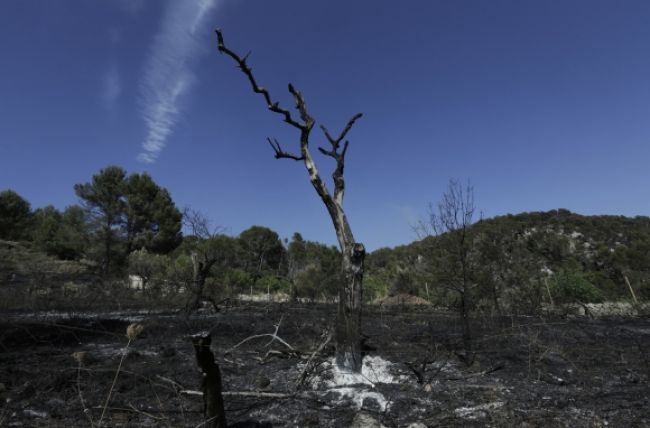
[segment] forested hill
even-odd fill
[[[630,299],[631,295],[625,281],[627,277],[640,300],[650,298],[650,217],[631,218],[620,216],[584,216],[560,209],[546,212],[535,212],[501,216],[476,222],[468,227],[466,245],[468,265],[476,300],[535,306],[549,298],[548,293],[558,301],[593,301]],[[408,245],[390,249],[380,249],[370,254],[367,265],[370,287],[384,287],[390,293],[412,293],[443,303],[453,298],[454,293],[449,291],[457,261],[453,257],[461,250],[452,237],[444,235],[430,236]]]

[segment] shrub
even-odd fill
[[[550,283],[550,289],[557,303],[572,303],[576,302],[585,303],[593,303],[602,302],[604,299],[603,293],[587,279],[583,272],[574,270],[561,270],[552,276]]]

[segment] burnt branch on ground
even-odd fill
[[[282,322],[283,317],[281,317],[278,323],[274,325],[275,329],[274,333],[261,334],[250,336],[244,339],[235,345],[224,352],[224,354],[229,354],[242,345],[247,342],[252,340],[266,337],[270,337],[272,339],[264,346],[266,347],[270,346],[274,341],[277,341],[286,347],[291,351],[295,353],[297,352],[292,346],[279,336],[278,337],[278,332]]]

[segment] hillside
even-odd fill
[[[625,276],[630,282],[640,300],[650,298],[650,217],[584,216],[561,209],[547,212],[535,212],[501,216],[476,222],[467,229],[468,240],[466,244],[476,303],[482,304],[527,306],[530,310],[547,300],[580,302],[631,299]],[[376,293],[392,293],[406,292],[428,298],[437,304],[453,304],[457,293],[450,292],[448,285],[453,276],[454,260],[448,255],[459,249],[453,246],[453,237],[441,235],[428,237],[408,245],[390,249],[380,249],[369,255],[367,266],[369,288]]]

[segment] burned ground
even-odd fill
[[[363,377],[347,377],[332,370],[333,344],[326,342],[335,307],[326,305],[259,304],[224,307],[219,313],[186,318],[175,313],[15,314],[4,316],[0,324],[0,426],[97,426],[122,355],[126,354],[103,420],[107,426],[148,426],[197,427],[202,421],[202,399],[198,394],[200,380],[189,335],[205,329],[212,332],[212,347],[222,371],[226,409],[229,423],[249,421],[266,422],[274,427],[347,427],[361,411],[389,427],[401,427],[418,422],[420,426],[625,427],[650,426],[650,321],[646,319],[553,319],[538,317],[510,317],[475,319],[477,359],[470,368],[461,363],[460,334],[455,315],[422,308],[397,306],[388,308],[372,306],[365,311],[364,325],[367,367]],[[126,327],[133,321],[144,323],[144,332],[127,346]],[[276,331],[285,344],[270,335]],[[298,385],[302,373],[305,381]]]

